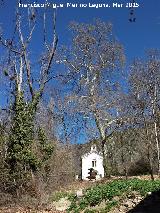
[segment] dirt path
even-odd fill
[[[0,213],[66,213],[63,211],[47,210],[41,210],[27,209],[22,208],[18,207],[12,208],[6,207],[4,208],[0,208]]]

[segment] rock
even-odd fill
[[[76,194],[78,198],[82,197],[83,196],[83,192],[82,189],[80,189],[76,191]]]
[[[136,191],[132,191],[130,194],[129,193],[127,197],[129,198],[133,198],[131,199],[135,198],[139,195]]]
[[[102,209],[106,207],[106,202],[104,200],[99,204],[98,208],[99,206],[99,209]]]
[[[133,204],[131,200],[128,200],[125,204],[124,202],[124,206],[128,208],[132,208],[133,206]]]
[[[126,207],[124,206],[120,206],[119,211],[120,212],[126,212]]]
[[[69,207],[71,204],[71,203],[68,199],[67,197],[63,198],[62,198],[58,201],[53,203],[56,210],[60,211],[64,211],[69,208]]]
[[[120,197],[119,196],[115,196],[114,199],[115,201],[119,201],[120,199]]]

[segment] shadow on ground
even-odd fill
[[[131,210],[130,210],[126,213],[160,213],[160,190],[155,192],[154,192],[150,195],[149,195],[136,206]]]

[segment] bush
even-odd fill
[[[113,199],[116,196],[121,196],[125,193],[130,193],[131,191],[135,191],[139,192],[142,196],[146,196],[148,192],[151,192],[156,191],[160,189],[160,180],[153,181],[149,180],[145,180],[134,179],[130,180],[116,180],[110,183],[106,184],[101,184],[92,188],[87,189],[85,195],[79,200],[76,198],[73,199],[70,207],[67,212],[74,212],[80,213],[82,209],[86,211],[84,212],[94,212],[89,209],[85,208],[90,207],[98,205],[104,200],[106,201],[106,206],[103,212],[107,212],[119,203]]]
[[[148,174],[150,169],[148,168],[150,168],[149,164],[145,159],[141,158],[140,160],[136,162],[131,165],[128,171],[128,175],[134,176],[139,175],[143,175]]]

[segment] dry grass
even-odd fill
[[[46,207],[37,207],[36,209],[33,207],[27,207],[27,203],[26,202],[25,206],[16,204],[12,206],[9,206],[5,205],[1,207],[0,208],[0,213],[65,213],[65,211],[57,211],[53,209],[55,208],[51,208],[44,206]],[[119,176],[112,176],[112,177],[108,179],[104,179],[97,181],[76,181],[71,184],[68,185],[64,187],[59,188],[58,192],[59,191],[64,192],[74,192],[79,189],[84,189],[97,185],[97,184],[110,182],[114,180],[123,179],[125,179],[125,177]],[[149,175],[144,175],[140,176],[133,176],[128,178],[131,179],[136,178],[144,180],[149,180],[151,179]],[[155,179],[159,179],[160,178],[156,175],[155,174]]]

